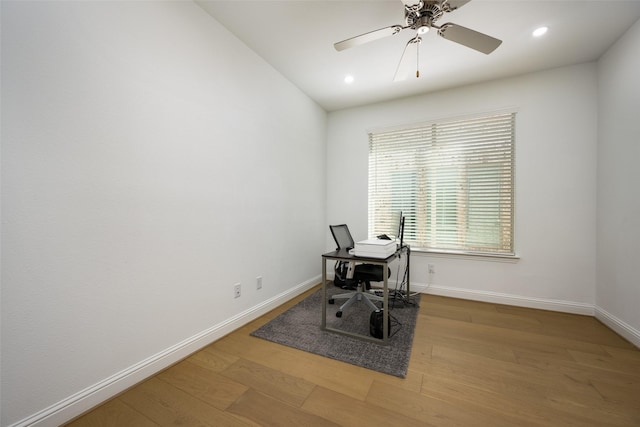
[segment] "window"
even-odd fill
[[[509,112],[468,119],[426,124],[404,129],[369,133],[369,236],[375,236],[389,229],[393,211],[400,209],[405,217],[405,241],[415,249],[451,252],[514,255],[513,229],[514,225],[514,167],[515,113]]]

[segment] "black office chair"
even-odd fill
[[[383,266],[374,264],[358,264],[354,266],[351,262],[348,270],[353,270],[353,277],[349,277],[349,273],[345,277],[341,278],[346,284],[353,283],[356,287],[355,291],[342,294],[334,295],[327,301],[331,304],[334,304],[336,299],[348,299],[345,303],[341,305],[336,313],[336,317],[342,317],[342,311],[357,301],[364,301],[373,310],[380,310],[372,301],[380,302],[384,301],[383,297],[366,292],[371,287],[370,282],[380,282],[384,280],[383,275]],[[342,249],[349,250],[354,247],[354,242],[352,237],[346,224],[330,225],[330,229],[337,245],[338,250]],[[346,269],[339,268],[344,273]]]

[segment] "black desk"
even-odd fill
[[[346,249],[342,249],[327,253],[322,255],[322,299],[323,303],[322,308],[322,329],[378,343],[388,344],[389,333],[388,326],[388,318],[389,314],[388,307],[388,264],[394,260],[404,251],[407,253],[407,297],[410,297],[410,290],[409,249],[407,245],[397,250],[394,254],[385,259],[366,257],[361,257],[350,254]],[[326,266],[327,260],[331,260],[362,263],[383,265],[383,338],[381,339],[332,328],[327,326],[326,312],[327,300],[327,289]]]

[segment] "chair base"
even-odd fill
[[[380,309],[371,301],[376,301],[380,302],[385,301],[383,297],[371,294],[363,291],[363,284],[359,283],[356,291],[342,294],[334,295],[328,300],[329,304],[334,304],[336,299],[347,299],[347,301],[341,305],[336,313],[336,317],[342,317],[342,311],[347,308],[353,304],[357,301],[363,301],[374,311]]]

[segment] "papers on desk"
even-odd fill
[[[385,259],[394,254],[397,247],[396,242],[392,240],[372,239],[368,239],[355,243],[354,252],[355,256],[376,258]]]

